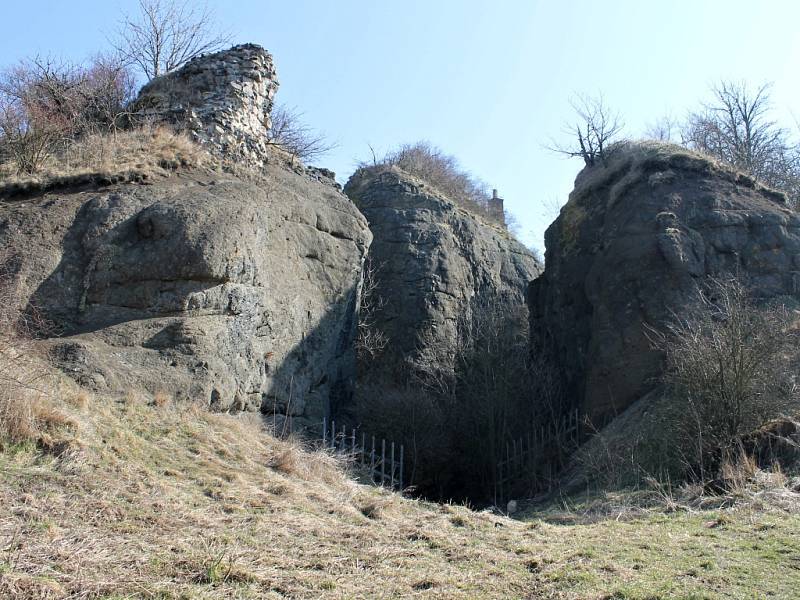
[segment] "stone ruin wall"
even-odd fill
[[[274,97],[279,85],[272,57],[264,48],[255,44],[242,44],[223,51],[197,57],[179,69],[153,80],[143,87],[136,102],[136,108],[142,114],[154,120],[179,124],[188,131],[193,138],[213,153],[224,158],[258,165],[268,161],[268,135],[272,124],[270,117]]]

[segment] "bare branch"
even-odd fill
[[[576,123],[565,128],[565,133],[573,137],[573,144],[565,145],[555,143],[551,145],[549,149],[563,155],[582,158],[587,166],[591,166],[604,159],[608,147],[620,134],[624,126],[618,114],[611,112],[604,102],[602,96],[594,97],[579,95],[569,101],[578,118]]]
[[[186,0],[139,0],[139,14],[134,16],[125,15],[119,27],[114,45],[122,58],[128,63],[136,66],[149,80],[176,69],[190,60],[202,54],[219,50],[231,41],[228,34],[215,32],[214,14],[204,5],[196,6]]]
[[[321,134],[315,131],[301,120],[303,115],[294,108],[289,108],[283,105],[278,105],[272,111],[271,116],[272,126],[269,132],[268,142],[280,147],[301,160],[308,161],[317,159],[337,146],[331,143]]]

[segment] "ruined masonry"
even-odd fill
[[[218,155],[258,164],[268,161],[267,136],[272,124],[270,117],[274,97],[279,85],[272,57],[265,49],[255,44],[243,44],[224,51],[195,58],[179,70],[153,80],[141,90],[137,103],[139,110],[158,119],[182,124],[196,140]]]

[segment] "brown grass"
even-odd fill
[[[161,408],[167,406],[172,403],[173,399],[169,394],[163,391],[159,391],[154,394],[153,401],[154,406]]]
[[[187,136],[165,127],[144,126],[133,130],[92,134],[71,143],[59,153],[49,158],[40,172],[32,175],[17,175],[14,163],[0,165],[0,197],[40,192],[55,188],[91,184],[105,185],[114,183],[142,181],[168,175],[175,170],[197,168],[211,163],[211,157]]]
[[[789,598],[794,591],[793,560],[800,514],[766,506],[762,509],[675,510],[671,515],[655,509],[622,519],[580,520],[581,505],[568,507],[574,523],[565,518],[564,506],[527,515],[528,523],[462,507],[414,501],[379,488],[362,486],[347,478],[342,463],[330,455],[305,449],[299,441],[271,437],[260,416],[215,414],[173,402],[157,408],[154,399],[132,394],[132,400],[84,394],[70,381],[61,381],[57,389],[67,401],[63,410],[78,426],[73,450],[57,457],[29,447],[0,453],[0,597],[22,599],[177,598],[578,598],[761,597],[767,590],[776,598]]]

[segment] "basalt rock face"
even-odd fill
[[[528,297],[534,352],[549,351],[563,381],[566,401],[581,407],[595,423],[601,425],[653,389],[661,372],[662,354],[654,349],[647,331],[660,328],[686,305],[706,278],[736,275],[747,283],[755,296],[765,299],[797,295],[800,290],[800,217],[786,206],[785,198],[748,178],[680,148],[658,144],[626,144],[615,149],[605,164],[586,168],[577,176],[575,188],[560,214],[546,232],[546,267],[543,275],[531,283]]]
[[[383,302],[376,314],[376,325],[387,336],[388,345],[378,362],[388,372],[388,365],[412,362],[420,348],[422,334],[434,336],[427,341],[456,348],[459,318],[469,319],[473,308],[480,303],[500,304],[511,311],[524,306],[524,295],[528,282],[540,274],[541,267],[531,252],[508,235],[505,230],[459,207],[422,182],[396,168],[362,168],[348,181],[345,190],[367,218],[374,238],[370,251],[370,261],[377,284],[376,292]]]
[[[54,325],[46,344],[57,363],[82,384],[95,389],[119,392],[142,389],[207,404],[217,410],[257,410],[295,415],[316,422],[352,389],[355,365],[352,348],[361,268],[371,237],[365,219],[342,193],[313,179],[274,166],[258,184],[226,176],[177,176],[147,186],[125,185],[98,191],[56,194],[0,206],[0,250],[12,268],[20,300],[41,312]]]
[[[212,152],[229,159],[259,164],[268,160],[267,135],[271,126],[270,114],[279,84],[271,55],[257,44],[243,44],[227,50],[195,58],[179,69],[153,80],[143,87],[136,101],[135,108],[142,114],[158,120],[178,124],[189,132],[193,138]]]

